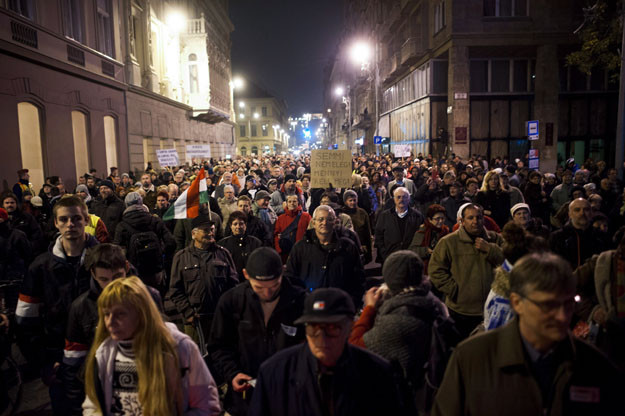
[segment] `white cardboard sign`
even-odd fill
[[[176,149],[160,149],[155,151],[158,159],[159,164],[162,166],[166,166],[170,167],[179,165],[179,159],[178,154]]]

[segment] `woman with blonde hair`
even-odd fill
[[[475,203],[481,205],[484,211],[484,214],[494,219],[498,226],[501,228],[508,222],[510,206],[510,194],[501,186],[499,175],[494,169],[486,173],[480,191],[476,194]]]
[[[138,277],[114,279],[103,291],[98,299],[98,322],[94,341],[87,358],[85,380],[86,399],[83,405],[84,415],[119,415],[123,414],[168,415],[218,415],[220,408],[216,385],[202,358],[197,346],[188,336],[178,331],[175,325],[163,322],[160,314],[146,287]]]

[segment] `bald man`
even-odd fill
[[[551,250],[566,259],[574,270],[581,265],[594,254],[598,254],[607,249],[602,241],[595,233],[590,221],[591,215],[591,207],[589,202],[583,198],[578,198],[569,203],[569,219],[563,228],[553,233],[550,240]]]

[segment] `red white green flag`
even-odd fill
[[[207,203],[209,202],[209,196],[205,179],[207,178],[203,167],[188,189],[183,192],[174,203],[169,208],[163,217],[163,220],[194,218],[198,216],[200,204]]]

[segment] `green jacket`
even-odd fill
[[[428,273],[434,286],[445,295],[445,304],[452,310],[460,314],[480,317],[483,313],[483,307],[489,292],[494,275],[494,269],[503,263],[504,257],[500,247],[503,241],[500,235],[491,231],[485,231],[482,236],[490,245],[490,250],[486,253],[476,250],[474,240],[461,226],[458,230],[442,238],[435,247],[428,264]]]
[[[550,403],[543,403],[539,386],[531,372],[531,363],[522,341],[518,327],[518,317],[505,326],[469,339],[459,345],[452,355],[432,410],[431,416],[454,415],[506,416],[545,415],[551,416],[570,415],[608,415],[623,414],[622,395],[625,390],[623,379],[605,357],[591,346],[569,335],[553,352],[561,358],[553,383]]]

